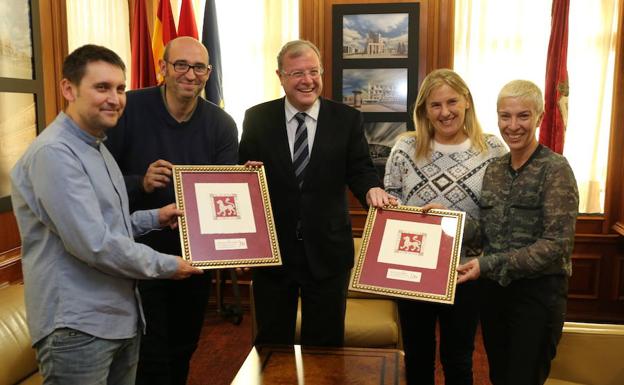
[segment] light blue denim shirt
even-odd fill
[[[24,276],[27,317],[33,345],[58,328],[71,328],[102,338],[112,339],[129,338],[136,335],[141,315],[140,299],[135,288],[135,279],[170,277],[177,270],[177,260],[172,256],[159,253],[148,247],[134,242],[133,236],[158,227],[158,210],[139,211],[129,215],[128,199],[123,177],[116,163],[102,141],[80,129],[71,118],[61,112],[52,124],[39,135],[11,171],[12,202],[22,239],[22,265]]]

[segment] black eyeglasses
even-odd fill
[[[165,61],[173,66],[175,72],[184,74],[188,72],[191,67],[196,75],[205,75],[212,71],[212,65],[198,64],[192,65],[186,62],[180,61],[173,62]]]

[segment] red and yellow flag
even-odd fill
[[[154,25],[152,39],[152,52],[154,63],[158,73],[158,83],[161,83],[163,79],[158,70],[159,68],[158,64],[159,60],[163,55],[165,45],[171,40],[177,37],[175,24],[169,0],[159,0],[159,2],[156,19],[154,21]]]
[[[131,45],[132,49],[131,64],[131,88],[135,89],[157,85],[155,66],[152,53],[151,40],[147,20],[145,0],[135,0]]]

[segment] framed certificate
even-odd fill
[[[365,225],[360,252],[351,279],[350,290],[381,294],[404,298],[452,304],[454,300],[456,284],[456,268],[459,262],[465,212],[446,210],[431,210],[425,213],[417,207],[399,206],[380,209],[371,208]]]
[[[234,267],[281,265],[281,258],[274,224],[264,168],[253,168],[241,166],[173,166],[173,172],[177,207],[184,212],[184,216],[178,218],[183,257],[193,265],[203,269]]]

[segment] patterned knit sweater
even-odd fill
[[[434,202],[441,204],[449,209],[467,212],[467,219],[479,220],[479,202],[483,177],[487,166],[492,160],[506,153],[506,146],[494,135],[484,135],[488,151],[480,152],[472,147],[469,139],[460,144],[454,145],[444,145],[434,142],[434,146],[429,158],[415,160],[415,151],[416,137],[403,137],[398,140],[392,150],[386,166],[386,171],[384,179],[385,188],[388,193],[400,200],[402,205],[419,206]]]

